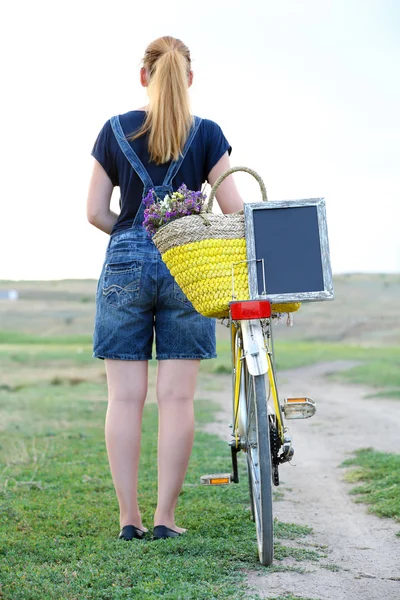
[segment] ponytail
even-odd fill
[[[188,81],[190,70],[190,58],[189,49],[179,40],[168,36],[154,41],[147,49],[143,63],[149,76],[148,85],[149,108],[144,122],[140,129],[128,139],[135,140],[148,132],[148,147],[151,161],[160,164],[173,160],[177,160],[182,151],[193,121],[191,113],[188,89]]]

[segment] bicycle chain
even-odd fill
[[[270,442],[271,452],[272,474],[272,479],[275,486],[279,486],[279,469],[278,469],[280,462],[278,455],[280,445],[279,438],[276,426],[270,422]]]

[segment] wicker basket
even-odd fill
[[[232,299],[232,269],[234,264],[235,299],[249,300],[248,272],[246,257],[246,248],[243,211],[228,215],[212,213],[213,202],[217,189],[227,176],[236,171],[243,171],[252,175],[259,183],[263,201],[267,201],[267,192],[261,177],[254,171],[245,167],[233,167],[220,176],[212,188],[206,207],[200,214],[183,217],[175,220],[162,227],[154,236],[153,240],[169,270],[196,310],[204,316],[221,318],[229,315],[229,303]],[[299,308],[299,303],[271,305],[274,313],[292,312]]]

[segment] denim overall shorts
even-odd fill
[[[142,225],[144,217],[144,206],[142,202],[131,227],[111,235],[97,289],[93,356],[102,359],[135,360],[150,360],[152,356],[153,341],[155,336],[156,359],[160,360],[175,359],[207,359],[216,357],[215,320],[203,316],[198,313],[177,284],[162,260],[159,252]],[[145,194],[151,188],[155,188],[157,195],[161,197],[170,191],[173,179],[176,175],[199,127],[200,119],[196,118],[181,156],[170,165],[162,186],[154,186],[145,168],[125,137],[118,118],[114,116],[111,120],[112,128],[122,151],[142,181]]]

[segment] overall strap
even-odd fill
[[[193,125],[190,130],[189,135],[185,143],[182,154],[179,157],[177,161],[173,161],[170,165],[163,183],[163,186],[171,186],[173,178],[175,177],[192,143],[201,123],[202,119],[196,116],[195,115]]]
[[[124,133],[118,116],[114,116],[109,120],[116,139],[123,153],[141,180],[145,189],[154,188],[154,185],[147,171],[137,155],[128,142]]]

